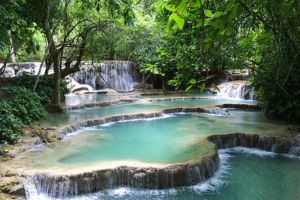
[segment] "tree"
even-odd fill
[[[74,0],[47,0],[43,1],[35,0],[27,0],[22,5],[23,16],[29,21],[35,23],[40,30],[44,33],[47,43],[49,49],[48,66],[53,66],[54,72],[54,81],[55,93],[52,101],[48,106],[48,111],[61,111],[60,83],[61,79],[70,74],[78,71],[83,57],[86,52],[86,43],[88,37],[96,32],[100,32],[115,23],[119,13],[126,15],[124,22],[128,24],[132,18],[132,13],[128,5],[132,2],[127,0],[119,1],[102,1],[98,0],[94,1]]]
[[[1,30],[0,39],[0,55],[2,54],[4,57],[4,61],[2,66],[0,66],[0,75],[4,73],[6,66],[7,62],[16,62],[16,57],[17,51],[23,47],[28,53],[37,51],[40,47],[35,43],[34,38],[35,29],[33,28],[31,23],[26,21],[19,13],[19,1],[11,0],[2,0],[0,7],[0,16],[1,14],[0,23]]]
[[[299,118],[300,114],[299,109],[300,104],[299,81],[300,72],[299,68],[300,58],[299,52],[300,46],[300,22],[299,14],[300,2],[295,0],[257,0],[253,1],[241,0],[233,0],[225,1],[215,0],[211,1],[207,0],[165,0],[160,2],[159,11],[168,17],[165,23],[167,31],[171,34],[167,39],[172,47],[165,46],[163,52],[168,52],[171,58],[180,58],[172,64],[176,72],[175,78],[169,82],[175,86],[186,85],[187,89],[191,88],[194,85],[202,89],[203,84],[198,85],[212,75],[216,75],[220,69],[237,68],[241,68],[248,67],[252,72],[252,84],[256,90],[257,96],[262,104],[265,111],[269,116],[282,117],[293,119]],[[193,56],[200,59],[192,60]],[[175,47],[177,43],[179,43],[179,47]],[[196,42],[191,42],[194,38]]]

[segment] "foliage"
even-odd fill
[[[0,19],[1,34],[0,35],[0,54],[7,55],[12,46],[19,52],[19,59],[25,59],[37,52],[37,58],[42,56],[38,53],[44,43],[53,44],[50,50],[49,63],[56,63],[55,95],[59,97],[59,78],[78,70],[78,65],[71,65],[74,61],[79,65],[82,59],[98,61],[107,59],[128,60],[135,61],[141,64],[141,73],[152,74],[159,76],[173,88],[189,90],[193,87],[203,91],[205,87],[213,85],[223,79],[228,69],[247,68],[251,70],[252,84],[256,91],[256,95],[264,107],[265,112],[270,116],[290,118],[299,118],[299,100],[300,36],[300,4],[298,0],[255,0],[251,1],[241,0],[153,0],[149,1],[117,0],[62,0],[43,1],[35,0],[20,1],[12,0],[4,0],[0,7],[0,14],[5,17]],[[50,98],[48,94],[53,93],[49,80],[42,81],[37,91],[42,98],[43,103],[47,103]],[[31,81],[25,79],[16,84],[21,86],[23,82],[29,85],[33,85]],[[61,66],[63,60],[67,61],[65,66]]]
[[[12,54],[16,54],[20,51],[26,52],[28,54],[32,53],[35,54],[41,48],[34,35],[36,31],[32,24],[21,16],[19,11],[20,5],[20,1],[12,0],[2,0],[0,6],[0,16],[1,14],[0,23],[1,30],[0,39],[0,58],[5,60],[9,58]]]
[[[157,51],[160,57],[167,56],[167,59],[159,59],[155,65],[173,69],[176,73],[169,83],[177,88],[183,86],[188,90],[196,85],[201,91],[207,82],[216,81],[215,76],[230,68],[249,68],[252,73],[252,84],[256,91],[256,95],[262,104],[267,115],[292,119],[299,119],[299,86],[300,40],[299,1],[293,0],[284,1],[266,0],[257,0],[253,1],[235,0],[224,1],[218,0],[211,1],[205,0],[162,0],[156,10],[162,14],[158,21],[165,24],[168,35],[164,38],[164,46]]]
[[[201,1],[161,1],[158,6],[156,19],[157,23],[165,25],[167,31],[163,36],[162,44],[157,48],[154,62],[148,63],[155,66],[165,73],[168,79],[168,83],[176,89],[183,88],[187,91],[196,86],[201,93],[207,85],[211,85],[224,77],[225,70],[237,66],[237,62],[234,43],[236,39],[236,34],[232,27],[235,26],[233,22],[224,24],[222,20],[232,18],[236,15],[237,11],[233,12],[233,5],[219,1],[215,4],[211,3],[202,4]],[[188,20],[188,23],[183,23]],[[212,7],[214,11],[210,10]]]
[[[6,142],[11,143],[15,141],[19,138],[20,134],[21,122],[13,113],[13,108],[9,102],[9,101],[4,100],[0,99],[0,143]]]
[[[129,26],[122,23],[115,23],[103,31],[94,34],[89,37],[87,43],[87,52],[85,55],[85,59],[91,59],[91,54],[93,55],[93,59],[98,62],[102,60],[127,60],[134,61],[140,63],[152,63],[155,59],[155,54],[156,50],[160,45],[164,29],[163,26],[158,25],[154,23],[154,18],[153,11],[147,13],[144,11],[152,8],[149,4],[149,1],[146,2],[142,2],[138,5],[134,5],[133,9],[136,17],[133,25]]]
[[[40,102],[40,98],[37,94],[26,89],[21,87],[5,87],[0,89],[0,94],[1,98],[0,103],[0,143],[7,142],[11,143],[18,139],[20,135],[20,131],[21,125],[28,125],[33,123],[47,116],[47,114]]]
[[[53,97],[54,89],[53,82],[53,76],[41,76],[39,80],[39,84],[38,84],[35,92],[36,92],[42,105],[45,105],[49,103]],[[6,85],[12,87],[16,86],[17,87],[23,87],[27,89],[28,90],[32,90],[34,84],[36,80],[36,76],[28,75],[24,74],[24,75],[12,78],[9,81]],[[67,92],[68,94],[68,90],[65,81],[61,81],[61,84],[60,93],[63,98]]]

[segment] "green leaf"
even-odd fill
[[[200,86],[199,84],[199,89],[200,93],[203,93],[205,89],[206,85],[205,81],[204,84],[203,82]]]
[[[191,79],[189,82],[189,84],[193,85],[197,83],[198,82],[194,79]]]
[[[234,18],[235,18],[239,10],[239,5],[237,4],[232,8],[231,13],[232,20]]]
[[[194,85],[192,85],[188,86],[185,90],[185,92],[187,92],[191,90],[193,86]]]
[[[223,13],[224,12],[218,11],[212,15],[211,18],[215,18],[213,19],[221,17],[223,14]]]
[[[207,26],[211,24],[212,19],[210,18],[205,18],[204,22],[204,26]]]
[[[177,7],[177,11],[180,13],[185,11],[184,10],[186,9],[186,4],[185,0],[181,0]]]
[[[165,6],[166,9],[172,12],[176,11],[176,7],[172,4],[169,4]]]
[[[213,14],[211,10],[204,10],[204,15],[207,17],[211,17]]]
[[[201,7],[202,3],[201,5],[201,0],[189,0],[189,5],[194,8],[198,8]]]
[[[184,19],[180,17],[180,16],[175,13],[174,13],[170,15],[169,18],[167,26],[167,32],[170,31],[171,27],[173,29],[178,29],[182,30],[184,25]]]

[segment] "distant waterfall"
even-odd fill
[[[222,84],[218,85],[219,91],[219,95],[224,97],[227,98],[241,99],[250,100],[255,100],[255,95],[253,90],[254,89],[248,86],[250,85],[247,85],[247,81],[233,81],[229,82],[226,82]]]
[[[76,81],[81,84],[87,84],[91,86],[95,90],[109,88],[113,88],[122,91],[130,91],[134,89],[134,82],[137,76],[137,72],[135,68],[133,63],[128,61],[105,61],[101,63],[93,65],[91,64],[84,64],[79,72],[78,72],[70,76]]]

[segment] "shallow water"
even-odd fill
[[[70,135],[64,140],[62,145],[58,145],[56,148],[45,148],[40,152],[34,152],[33,157],[38,160],[35,167],[52,166],[75,166],[104,161],[117,161],[122,160],[161,163],[171,163],[194,159],[207,154],[212,151],[213,145],[205,140],[206,136],[214,134],[238,132],[249,133],[265,133],[282,128],[282,125],[271,121],[264,118],[261,113],[235,110],[230,110],[230,115],[220,116],[205,114],[190,114],[168,115],[164,118],[112,123],[107,125],[85,128]]]
[[[256,155],[233,153],[224,166],[222,174],[210,181],[206,183],[191,187],[161,191],[157,191],[126,189],[109,190],[95,195],[96,199],[120,199],[124,200],[143,199],[158,199],[175,200],[179,199],[190,200],[198,199],[205,200],[279,200],[294,200],[299,199],[300,193],[300,173],[298,173],[300,165],[300,161],[280,156],[268,156],[260,157]],[[93,199],[92,195],[87,199]]]
[[[213,178],[204,183],[195,186],[178,188],[166,190],[142,190],[130,188],[119,188],[107,190],[97,193],[69,199],[76,200],[91,200],[102,199],[106,200],[110,199],[117,200],[133,200],[140,199],[151,200],[155,199],[159,200],[163,199],[170,200],[192,200],[196,199],[203,200],[284,200],[295,200],[299,199],[300,193],[300,175],[299,171],[300,163],[300,159],[294,159],[284,156],[280,156],[270,153],[257,150],[242,149],[245,153],[240,153],[238,148],[237,152],[229,150],[220,150],[221,167]],[[32,199],[48,199],[46,196],[42,195],[32,196]]]
[[[120,93],[112,94],[102,94],[93,93],[89,94],[85,94],[81,95],[73,94],[67,94],[65,97],[65,102],[66,106],[75,106],[84,104],[95,103],[106,102],[113,101],[117,101],[121,99],[126,99],[129,97],[134,97],[137,95],[133,94],[124,94]]]
[[[42,168],[61,167],[65,169],[92,164],[96,162],[120,160],[135,160],[145,162],[170,163],[194,159],[212,151],[213,145],[204,139],[207,135],[234,132],[238,132],[262,134],[273,134],[277,131],[282,132],[285,128],[285,123],[266,119],[261,113],[257,112],[234,110],[229,109],[230,115],[220,116],[205,114],[197,114],[173,115],[166,118],[151,120],[123,122],[83,129],[68,136],[62,143],[54,148],[46,147],[36,152],[32,152],[29,161],[34,168]],[[272,153],[244,149],[244,153],[240,153],[241,147],[238,151],[220,150],[221,167],[214,177],[202,184],[190,187],[177,188],[166,190],[144,190],[129,188],[116,188],[89,195],[70,198],[75,200],[96,199],[121,199],[128,200],[143,199],[192,200],[196,199],[211,200],[292,200],[299,199],[300,193],[300,159],[294,159],[284,156],[278,156]],[[53,115],[44,122],[44,126],[60,126],[93,118],[105,117],[113,115],[148,112],[170,107],[189,105],[201,105],[231,103],[256,103],[248,101],[221,99],[180,100],[143,103],[121,104],[108,107],[69,111],[63,114]],[[92,95],[91,102],[106,101],[111,99],[101,99],[99,95]],[[48,199],[48,197],[41,194],[30,196],[30,199]],[[83,98],[80,102],[87,101]],[[158,99],[165,96],[157,96]]]
[[[72,123],[79,122],[89,119],[109,116],[116,115],[138,113],[148,112],[155,111],[159,109],[167,108],[177,106],[200,105],[209,105],[229,103],[247,103],[253,104],[257,102],[253,101],[234,100],[213,98],[211,99],[203,99],[187,100],[181,99],[169,101],[154,102],[138,103],[129,103],[131,104],[126,103],[115,105],[107,107],[97,107],[85,109],[75,110],[68,111],[64,113],[55,114],[49,115],[51,116],[42,122],[42,126],[61,126]]]

